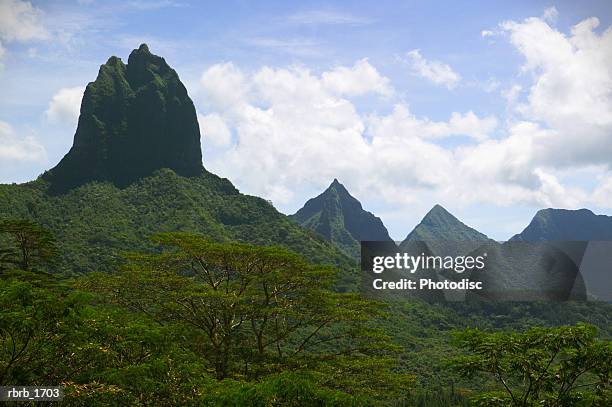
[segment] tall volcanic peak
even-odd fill
[[[44,174],[43,178],[51,182],[52,188],[60,191],[69,189],[93,180],[110,181],[119,186],[124,186],[161,168],[169,168],[184,176],[198,175],[203,171],[199,129],[195,107],[178,75],[162,58],[151,53],[145,43],[137,49],[132,51],[125,65],[120,58],[114,56],[101,66],[96,80],[88,84],[82,100],[80,114],[72,148],[57,166]]]
[[[359,241],[391,241],[388,232],[380,219],[371,213],[363,209],[361,203],[349,193],[345,187],[335,178],[330,186],[318,196],[307,201],[303,207],[290,217],[305,227],[313,230],[354,258],[358,258],[360,251]]]

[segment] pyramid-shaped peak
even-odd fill
[[[334,179],[330,185],[327,190],[334,190],[352,197],[344,185],[339,182],[337,178],[334,178]]]
[[[430,210],[428,213],[429,214],[441,214],[453,216],[451,213],[442,206],[439,204],[435,204]]]
[[[439,204],[436,204],[423,218],[419,224],[410,232],[402,244],[409,241],[417,241],[421,240],[430,242],[435,241],[475,241],[488,240],[487,236],[468,226],[462,222]]]
[[[336,188],[340,187],[346,189],[342,183],[341,184],[337,178],[334,178],[334,179],[330,185],[329,188],[335,187]]]
[[[359,201],[349,193],[345,187],[335,178],[326,190],[314,198],[308,200],[303,207],[291,216],[297,222],[310,229],[315,231],[331,242],[336,244],[344,251],[353,257],[359,257],[359,241],[371,240],[376,241],[391,241],[388,232],[379,218],[364,209]]]
[[[460,222],[456,217],[443,207],[437,204],[432,207],[424,217],[421,223],[429,223],[434,222],[432,223],[447,222],[449,221],[454,222]]]

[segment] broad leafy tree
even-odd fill
[[[468,329],[456,335],[456,344],[467,351],[466,355],[455,358],[452,363],[464,376],[479,374],[493,378],[503,391],[482,394],[477,399],[477,405],[490,406],[545,406],[606,405],[611,404],[612,343],[597,339],[594,326],[580,325],[554,328],[534,328],[522,333],[488,333],[475,329]]]
[[[0,239],[6,242],[0,250],[0,269],[17,268],[28,271],[37,270],[46,265],[54,260],[57,254],[57,248],[52,234],[46,229],[33,222],[26,220],[5,220],[0,222]]]
[[[373,321],[384,316],[381,304],[365,300],[357,294],[341,294],[331,290],[335,273],[333,268],[309,264],[298,255],[278,247],[263,247],[232,243],[213,243],[199,236],[179,233],[157,235],[154,240],[164,248],[162,254],[132,256],[123,271],[114,276],[95,275],[82,286],[102,293],[111,302],[147,315],[162,326],[173,326],[186,348],[199,355],[216,380],[258,380],[280,371],[309,371],[320,386],[366,397],[381,393],[385,388],[391,396],[406,390],[411,380],[408,376],[392,373],[395,348],[381,331],[373,326]]]

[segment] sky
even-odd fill
[[[586,207],[600,214],[612,215],[612,7],[608,1],[498,1],[339,1],[335,2],[140,0],[114,1],[44,1],[0,0],[0,184],[31,181],[58,162],[72,145],[83,89],[112,54],[126,61],[130,51],[145,41],[153,53],[163,56],[178,73],[195,103],[202,135],[203,164],[208,170],[231,180],[243,193],[269,198],[281,213],[293,213],[337,178],[370,211],[382,218],[394,239],[402,240],[436,202],[467,224],[496,239],[505,240],[522,230],[539,209],[550,207],[573,209]]]

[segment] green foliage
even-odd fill
[[[599,327],[602,339],[612,337],[609,303],[519,303],[475,302],[451,304],[431,304],[417,300],[392,303],[384,309],[353,294],[340,294],[329,286],[337,277],[331,268],[308,263],[285,248],[295,246],[320,263],[335,257],[328,244],[279,215],[266,201],[238,194],[228,182],[212,176],[188,179],[163,171],[123,190],[108,184],[89,184],[62,196],[48,196],[41,181],[15,188],[15,193],[1,195],[13,186],[0,186],[0,199],[11,211],[48,219],[56,236],[60,263],[36,261],[31,271],[19,270],[21,263],[14,258],[2,273],[0,283],[3,334],[9,339],[0,344],[7,383],[34,384],[62,383],[66,390],[65,405],[240,405],[251,399],[258,405],[286,404],[301,396],[321,405],[399,404],[431,406],[465,405],[471,389],[499,391],[492,376],[482,374],[471,377],[444,368],[444,359],[460,353],[451,346],[450,332],[470,325],[489,330],[521,330],[526,327],[551,326],[589,322]],[[216,331],[232,339],[227,378],[218,381],[214,355],[209,334],[190,323],[181,308],[187,299],[208,301],[195,316],[212,316],[222,321],[241,280],[250,282],[244,293],[234,299],[236,314],[247,317],[238,329]],[[73,283],[56,279],[55,269],[76,266],[111,271],[126,247],[154,255],[132,255],[122,272],[112,275],[104,273]],[[220,281],[229,281],[228,291],[216,296],[206,286],[205,274],[194,259],[203,251]],[[291,281],[301,282],[282,301],[265,305],[262,282],[282,283]],[[260,329],[263,319],[293,322],[305,315],[313,323],[298,327],[283,339],[272,328]],[[206,230],[207,239],[181,234],[160,234],[152,244],[144,238],[157,224],[164,230]],[[227,225],[220,222],[225,211],[248,212],[252,223]],[[12,235],[6,232],[0,240],[0,252],[16,252]],[[578,388],[583,405],[597,405],[597,393]],[[267,262],[262,277],[240,265],[256,263],[254,259]],[[321,318],[328,314],[332,318],[296,353]],[[480,395],[475,402],[488,403],[504,394]],[[255,239],[261,248],[229,242]],[[221,271],[228,264],[236,271],[229,280]],[[265,346],[261,353],[256,342],[258,330]],[[268,341],[278,340],[283,357]],[[275,241],[284,241],[284,248],[268,246]],[[28,342],[16,359],[12,352]],[[85,294],[96,282],[96,295]],[[197,206],[199,215],[190,215]]]
[[[448,406],[461,407],[467,407],[472,405],[470,402],[470,392],[463,389],[455,389],[452,385],[449,389],[442,387],[435,387],[431,389],[418,389],[411,393],[407,400],[406,405],[418,407],[444,407]]]
[[[214,406],[243,406],[262,407],[285,406],[305,407],[328,406],[353,406],[368,405],[366,401],[343,392],[322,387],[317,381],[316,375],[309,373],[285,372],[267,377],[262,382],[252,382],[248,383],[226,380],[208,388],[207,394],[203,399],[203,404]]]
[[[9,242],[0,249],[0,272],[13,268],[19,268],[23,270],[39,270],[53,261],[58,254],[54,238],[48,230],[28,220],[5,220],[0,222],[0,240]]]
[[[154,240],[166,248],[160,255],[134,255],[120,273],[112,276],[95,274],[81,283],[81,287],[97,291],[114,304],[144,313],[162,326],[171,328],[184,341],[183,345],[199,356],[206,370],[218,380],[258,381],[278,371],[316,372],[318,384],[326,389],[367,398],[381,398],[382,390],[390,397],[397,397],[412,381],[411,376],[392,373],[394,360],[388,357],[390,351],[396,351],[382,331],[372,326],[372,321],[383,316],[380,304],[365,300],[356,294],[342,294],[330,290],[335,271],[329,267],[308,264],[296,254],[279,247],[260,247],[234,243],[222,244],[211,242],[199,236],[179,233],[156,235]]]
[[[74,314],[81,304],[81,299],[77,296],[67,296],[59,298],[48,290],[35,287],[30,283],[13,280],[0,280],[0,345],[0,384],[31,383],[39,380],[58,383],[67,378],[62,373],[55,370],[54,358],[68,357],[64,352],[57,352],[64,337],[72,334],[74,327]]]
[[[534,328],[522,333],[488,333],[475,329],[468,329],[455,335],[458,346],[468,351],[467,355],[458,356],[450,362],[462,375],[471,376],[481,373],[492,376],[503,391],[480,394],[476,399],[476,405],[490,406],[501,405],[524,406],[541,405],[552,406],[595,405],[607,405],[611,402],[612,342],[596,339],[596,328],[589,325],[580,324],[575,326],[552,328]]]
[[[122,189],[108,183],[92,182],[60,195],[49,194],[49,184],[41,180],[21,185],[0,185],[0,219],[29,219],[49,229],[56,238],[60,254],[57,269],[67,275],[79,275],[94,271],[111,272],[122,263],[123,251],[149,251],[157,249],[148,239],[153,233],[183,231],[202,234],[215,241],[224,242],[237,241],[260,245],[281,245],[304,256],[311,262],[337,265],[343,270],[342,285],[346,289],[356,286],[355,264],[338,250],[278,212],[266,200],[241,194],[226,180],[206,172],[197,177],[182,177],[167,168]]]
[[[198,396],[196,390],[209,380],[194,354],[177,346],[172,331],[155,323],[142,314],[127,312],[123,309],[95,304],[91,295],[76,291],[65,285],[56,284],[50,288],[22,281],[16,274],[13,278],[0,280],[0,348],[0,384],[38,385],[61,384],[65,387],[67,405],[173,405],[193,402]]]

